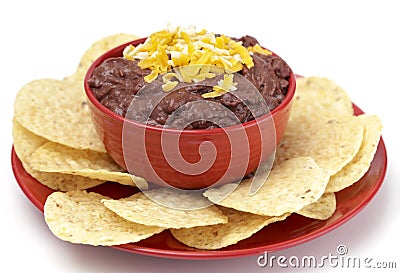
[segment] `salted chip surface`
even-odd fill
[[[40,147],[32,154],[30,162],[33,169],[45,172],[55,172],[83,176],[95,179],[117,182],[126,185],[135,186],[135,177],[126,172],[113,161],[108,154],[89,150],[77,149],[72,148],[53,142],[48,142]]]
[[[336,198],[334,193],[324,193],[317,201],[306,206],[299,211],[296,212],[296,213],[309,218],[321,220],[325,220],[330,218],[334,213],[336,209]]]
[[[73,148],[82,149],[89,149],[97,151],[105,152],[105,148],[96,131],[90,114],[85,95],[83,91],[82,82],[76,82],[73,84],[65,84],[65,82],[53,79],[43,79],[39,80],[35,80],[25,85],[19,92],[16,97],[14,108],[15,119],[24,127],[35,134],[40,136],[50,141],[56,142]]]
[[[95,42],[91,45],[89,49],[87,49],[83,56],[82,56],[76,73],[81,76],[82,80],[86,72],[92,63],[105,52],[117,46],[140,38],[140,37],[131,34],[121,33],[118,34],[107,36]]]
[[[276,166],[274,166],[266,181],[256,194],[250,196],[251,179],[246,180],[241,182],[234,191],[229,194],[231,184],[227,184],[219,188],[206,190],[204,194],[210,201],[222,206],[250,213],[268,216],[279,216],[289,212],[295,212],[312,203],[318,200],[323,194],[329,179],[328,173],[317,165],[315,161],[309,157],[301,157],[299,158],[292,158],[287,160]]]
[[[104,183],[104,180],[92,179],[81,176],[58,173],[48,173],[35,170],[31,167],[31,160],[33,152],[41,146],[48,142],[47,140],[32,133],[23,127],[14,119],[12,131],[14,149],[24,168],[31,176],[44,185],[54,190],[67,191],[85,189],[93,187]]]
[[[116,200],[112,200],[106,199],[101,201],[105,206],[120,216],[130,221],[144,225],[157,226],[167,228],[188,228],[198,226],[202,226],[213,225],[223,223],[227,223],[228,218],[219,209],[200,194],[186,193],[166,188],[161,188],[143,192],[141,192],[127,198]],[[180,208],[176,208],[178,203]]]
[[[279,164],[286,160],[291,158],[309,156],[315,159],[318,165],[327,171],[331,176],[338,172],[354,158],[360,148],[363,138],[364,126],[356,116],[344,117],[336,119],[332,119],[316,121],[305,116],[301,119],[296,119],[296,122],[293,121],[288,123],[283,139],[279,144],[276,151],[275,163]]]
[[[242,240],[250,237],[255,233],[271,223],[281,221],[287,218],[291,214],[285,214],[281,216],[274,217],[257,215],[223,207],[220,208],[228,218],[228,223],[209,226],[188,228],[176,229],[172,229],[170,230],[173,236],[179,241],[188,246],[203,249],[210,249],[208,250],[218,249],[235,244]]]
[[[302,116],[306,116],[310,119],[319,120],[328,118],[335,118],[339,116],[353,116],[354,112],[351,100],[345,90],[334,82],[327,78],[315,76],[311,77],[296,78],[296,92],[294,97],[294,101],[290,116],[292,120]]]
[[[107,199],[107,197],[93,192],[79,191],[65,192],[67,193],[57,192],[52,193],[47,199],[44,206],[44,212],[45,220],[51,231],[59,239],[73,243],[108,246],[136,242],[142,240],[160,232],[165,229],[158,227],[146,226],[131,222],[124,219],[105,207],[101,202],[102,199]]]
[[[375,115],[368,115],[364,114],[364,115],[357,116],[357,120],[364,125],[364,131],[363,138],[361,146],[359,150],[355,156],[343,169],[336,174],[331,177],[326,189],[326,192],[336,192],[341,190],[353,184],[359,180],[368,170],[376,152],[379,143],[382,130],[382,124],[379,118]]]

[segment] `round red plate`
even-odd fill
[[[345,223],[363,209],[376,194],[383,182],[386,173],[387,157],[385,146],[382,137],[369,170],[358,183],[337,193],[337,209],[332,217],[324,221],[310,219],[294,214],[284,221],[271,224],[255,234],[251,237],[231,246],[219,250],[211,251],[200,250],[188,247],[175,240],[168,230],[137,243],[114,246],[116,249],[139,254],[178,259],[214,259],[231,258],[261,253],[265,251],[271,252],[294,246],[311,240],[327,233]],[[43,206],[46,199],[53,191],[40,183],[29,175],[24,169],[20,161],[12,148],[12,168],[17,181],[23,192],[36,207],[43,212]],[[89,190],[116,198],[120,198],[135,193],[136,189],[108,182]],[[362,110],[354,105],[355,115],[362,114]]]

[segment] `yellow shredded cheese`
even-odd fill
[[[250,69],[254,64],[250,53],[255,50],[253,46],[250,51],[242,45],[242,42],[235,41],[224,35],[216,36],[212,33],[204,30],[197,32],[194,27],[185,28],[168,26],[167,29],[153,33],[148,37],[144,43],[136,46],[130,45],[124,49],[123,54],[126,59],[133,60],[137,58],[139,67],[143,69],[150,69],[151,73],[145,77],[145,82],[151,82],[156,79],[158,75],[163,74],[174,68],[192,65],[207,65],[222,68],[224,72],[229,74],[240,71],[245,64]],[[187,82],[198,82],[206,78],[215,77],[214,72],[210,71],[204,72],[195,66],[179,70],[180,77],[178,79]]]
[[[164,74],[162,78],[164,83],[166,83],[170,81],[174,78],[178,79],[178,75],[175,73],[168,73]]]
[[[172,91],[173,89],[174,88],[175,88],[178,83],[178,81],[167,81],[166,83],[162,85],[162,87],[163,91],[168,92]]]
[[[212,98],[220,96],[226,93],[227,93],[227,91],[217,86],[214,86],[213,89],[214,91],[203,94],[202,95],[203,98]]]
[[[178,82],[194,83],[198,83],[208,79],[216,77],[216,75],[224,74],[224,78],[219,81],[217,85],[213,86],[213,91],[202,95],[205,98],[213,98],[219,96],[228,92],[236,90],[236,84],[233,80],[233,73],[243,70],[243,66],[250,68],[254,66],[252,55],[256,53],[267,55],[271,55],[272,53],[258,44],[245,48],[240,41],[234,41],[229,37],[222,34],[218,36],[204,29],[198,32],[193,25],[186,28],[179,27],[175,27],[168,25],[166,29],[151,34],[143,43],[136,46],[130,45],[125,48],[122,55],[129,60],[139,60],[138,64],[141,69],[150,69],[151,73],[143,78],[149,83],[155,80],[159,75],[164,74],[162,79],[164,84],[162,86],[163,91],[170,92],[177,86]]]
[[[214,91],[203,94],[202,95],[203,98],[212,98],[220,96],[226,93],[231,91],[235,91],[237,89],[236,87],[237,83],[233,81],[234,74],[224,74],[224,78],[219,81],[217,85],[213,86],[213,90]]]
[[[248,47],[247,46],[247,50],[251,53],[257,53],[265,55],[272,55],[272,52],[268,50],[263,48],[258,44],[256,44],[256,45]]]

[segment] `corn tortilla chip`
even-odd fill
[[[135,36],[127,34],[118,34],[106,37],[94,43],[85,53],[82,57],[78,68],[76,72],[62,81],[53,79],[44,79],[32,81],[24,86],[17,95],[15,103],[15,117],[21,125],[36,134],[48,140],[62,144],[77,149],[89,149],[101,152],[105,152],[104,145],[95,130],[87,104],[83,86],[83,81],[86,71],[95,59],[110,49],[118,45],[139,38]]]
[[[319,166],[328,171],[329,175],[333,175],[341,170],[347,164],[352,160],[360,148],[363,137],[364,126],[355,115],[348,117],[343,117],[335,119],[316,121],[307,117],[303,119],[296,119],[296,122],[289,122],[286,129],[284,136],[277,148],[275,162],[279,164],[286,160],[291,158],[308,156],[314,158]]]
[[[62,81],[51,79],[43,79],[33,81],[25,85],[18,93],[15,101],[14,110],[15,117],[19,123],[30,131],[48,140],[62,144],[73,148],[82,149],[89,149],[102,152],[106,152],[104,146],[95,130],[83,90],[82,83],[77,81],[74,85],[66,85]]]
[[[37,171],[31,167],[30,162],[33,152],[42,145],[48,142],[47,140],[32,133],[23,127],[14,119],[13,122],[13,127],[12,131],[14,143],[14,149],[18,157],[21,161],[25,170],[34,178],[39,182],[48,187],[54,190],[66,191],[84,189],[90,188],[105,183],[101,180],[96,180],[85,177],[65,174],[57,173],[49,173]]]
[[[235,244],[242,240],[250,237],[255,233],[264,227],[272,223],[286,219],[290,215],[288,214],[276,217],[262,216],[239,211],[232,209],[220,207],[224,214],[228,216],[228,223],[209,226],[188,228],[176,229],[172,229],[170,230],[173,236],[179,241],[188,246],[203,249],[207,249],[211,250],[218,249]]]
[[[14,119],[13,120],[12,135],[13,139],[13,143],[15,151],[18,157],[21,161],[25,169],[29,169],[29,161],[33,152],[38,148],[49,141],[36,135],[32,133],[23,127]]]
[[[66,241],[74,243],[82,244],[110,246],[140,241],[162,231],[164,229],[159,227],[146,226],[131,222],[124,219],[102,205],[101,200],[108,198],[97,193],[82,191],[72,191],[66,193],[56,192],[52,193],[47,199],[44,206],[44,214],[46,223],[53,234],[60,239]]]
[[[144,225],[157,226],[167,228],[189,228],[197,226],[202,226],[213,225],[223,223],[227,223],[227,218],[216,206],[211,204],[208,200],[201,195],[190,193],[183,193],[166,188],[161,188],[152,190],[143,193],[141,192],[127,198],[116,200],[102,200],[102,203],[108,208],[120,216],[130,221]],[[186,205],[187,209],[180,209],[176,207],[177,203],[181,207]],[[161,205],[158,201],[162,201]]]
[[[90,48],[85,52],[80,61],[76,74],[81,75],[82,80],[86,72],[92,63],[105,52],[117,46],[140,38],[136,36],[131,34],[120,33],[120,34],[111,35],[99,40],[92,44]]]
[[[55,172],[83,176],[95,179],[117,182],[126,185],[135,186],[135,179],[137,178],[143,184],[143,179],[133,176],[126,172],[111,159],[108,154],[89,150],[75,149],[52,142],[48,142],[37,149],[32,155],[30,162],[33,169],[45,172]]]
[[[354,113],[352,103],[346,91],[334,82],[326,78],[320,77],[305,77],[296,79],[296,91],[290,117],[291,120],[295,119],[299,117],[306,116],[310,119],[315,119],[315,120],[335,118],[339,116],[353,116]]]
[[[334,193],[324,193],[317,201],[306,206],[299,211],[296,212],[296,213],[309,218],[321,220],[326,220],[330,218],[332,216],[336,209],[336,198]]]
[[[323,194],[329,179],[329,176],[326,171],[319,167],[311,157],[303,157],[301,158],[293,158],[283,162],[280,165],[274,166],[265,183],[256,194],[250,196],[249,193],[251,185],[251,179],[243,181],[238,185],[236,189],[227,196],[226,188],[230,192],[229,187],[233,184],[226,184],[220,188],[207,190],[204,194],[209,200],[219,205],[250,213],[268,216],[279,216],[289,212],[295,212],[312,203],[318,200]]]
[[[368,170],[376,152],[377,148],[380,138],[382,129],[382,125],[380,119],[375,115],[361,115],[357,117],[360,123],[364,125],[364,133],[362,143],[360,148],[358,152],[354,158],[340,171],[336,174],[331,177],[326,189],[326,192],[336,192],[341,190],[353,184],[359,180]]]

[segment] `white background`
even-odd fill
[[[298,74],[325,76],[335,81],[347,90],[351,98],[367,113],[380,115],[384,125],[383,137],[387,147],[389,163],[386,179],[380,191],[363,211],[344,225],[326,235],[305,244],[274,253],[276,255],[293,256],[336,254],[336,245],[345,244],[349,250],[349,255],[372,258],[376,261],[395,261],[400,268],[400,255],[397,247],[400,240],[399,200],[400,196],[399,175],[400,135],[397,129],[400,117],[398,105],[400,48],[399,37],[400,18],[398,4],[394,1],[245,1],[155,1],[76,1],[1,1],[0,8],[0,104],[1,114],[0,223],[0,271],[15,272],[202,272],[290,272],[297,271],[312,272],[316,269],[270,268],[258,268],[255,256],[216,261],[187,261],[157,258],[131,254],[109,248],[74,245],[57,240],[49,231],[40,212],[31,204],[18,187],[11,170],[10,155],[12,142],[11,125],[15,95],[24,84],[38,78],[61,78],[73,73],[83,52],[95,41],[105,36],[122,32],[143,36],[165,27],[168,22],[178,25],[187,26],[191,24],[216,32],[236,36],[247,34],[257,37],[261,43],[281,55]],[[323,269],[330,272],[351,272],[350,268],[336,269],[327,266]]]

